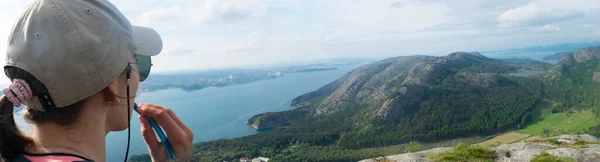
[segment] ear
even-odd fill
[[[110,83],[106,89],[105,87],[105,101],[113,106],[117,105],[119,99],[117,97],[118,92],[117,83],[114,81]]]
[[[115,96],[114,95],[118,94],[117,85],[116,81],[112,81],[107,88],[111,94],[111,95]]]

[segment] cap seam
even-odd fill
[[[91,81],[93,85],[98,85],[98,80],[97,76],[92,75],[92,74],[94,70],[90,68],[90,64],[83,54],[85,50],[85,49],[82,44],[81,38],[78,31],[74,29],[67,15],[63,14],[63,12],[61,8],[56,4],[55,4],[53,0],[48,0],[52,5],[53,10],[58,19],[62,21],[62,25],[63,23],[69,32],[69,36],[74,40],[74,45],[76,46],[77,52],[77,57],[85,63],[86,70],[88,74],[87,77],[90,77]],[[81,96],[66,102],[71,104],[64,105],[67,106],[78,101],[85,99],[86,98]],[[94,93],[90,94],[88,95],[94,95],[92,94]],[[49,92],[51,93],[50,89]]]
[[[64,14],[63,15],[62,10],[59,6],[55,4],[53,0],[47,0],[52,4],[52,8],[54,9],[55,16],[56,16],[61,20],[63,25],[69,30],[69,35],[74,41],[77,50],[77,57],[84,62],[85,62],[85,67],[88,74],[86,76],[90,78],[93,85],[91,89],[95,89],[93,88],[100,84],[98,83],[99,79],[98,76],[93,75],[95,70],[96,69],[92,69],[90,62],[86,58],[84,54],[85,50],[84,46],[82,45],[83,43],[81,40],[81,36],[79,35],[79,31],[73,28],[73,26],[68,16]],[[70,103],[74,103],[81,100],[85,99],[85,97],[81,97],[81,96],[67,102]],[[93,95],[93,93],[92,93],[88,95]]]

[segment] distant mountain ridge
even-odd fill
[[[600,41],[592,41],[588,42],[570,43],[564,43],[549,45],[542,45],[534,46],[519,48],[514,48],[506,50],[506,51],[515,52],[536,52],[557,51],[573,51],[588,47],[598,46],[600,45]]]
[[[559,60],[565,55],[566,55],[573,52],[558,52],[556,53],[551,55],[547,55],[542,58],[542,60],[550,61],[553,60]]]

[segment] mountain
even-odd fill
[[[513,79],[503,74],[523,71],[544,70],[550,68],[550,64],[532,60],[528,64],[523,64],[488,58],[478,53],[455,52],[443,57],[423,56],[411,56],[392,58],[364,66],[353,71],[348,74],[316,91],[305,94],[293,100],[291,104],[297,106],[299,110],[289,110],[298,112],[296,116],[292,115],[288,112],[282,112],[280,118],[274,113],[261,114],[249,120],[257,129],[263,129],[286,125],[295,118],[306,115],[319,117],[342,114],[354,111],[359,114],[346,114],[341,116],[353,117],[355,123],[363,123],[375,120],[382,123],[374,125],[384,125],[389,123],[398,124],[409,124],[409,121],[398,121],[403,117],[411,117],[422,112],[427,109],[437,107],[436,99],[451,100],[453,99],[443,96],[447,93],[454,93],[459,92],[466,96],[492,93],[496,90],[501,91],[512,91],[527,83],[519,83],[518,79]],[[519,93],[534,95],[533,92],[519,91]],[[531,101],[530,105],[521,105],[529,108],[536,103]],[[269,122],[268,118],[279,122]],[[452,100],[446,104],[452,104]],[[475,107],[463,107],[469,109]],[[507,121],[507,124],[515,121]],[[266,120],[255,120],[261,118]]]
[[[600,66],[600,46],[592,47],[584,48],[563,56],[558,64],[549,70],[539,75],[545,86],[544,90],[548,98],[554,102],[553,111],[558,112],[574,109],[578,110],[585,109],[590,109],[594,112],[596,116],[600,116],[600,94],[598,93],[600,90]],[[595,135],[600,135],[600,127],[597,128],[599,134],[592,134]]]
[[[567,54],[571,53],[573,52],[558,52],[556,53],[551,55],[547,55],[542,58],[542,60],[550,61],[553,60],[560,60],[563,56]]]
[[[600,41],[592,41],[590,42],[569,43],[563,43],[550,45],[540,46],[533,46],[521,48],[514,48],[506,50],[506,51],[511,52],[536,52],[557,51],[573,51],[588,47],[600,45]]]

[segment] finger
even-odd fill
[[[175,122],[178,126],[184,130],[187,134],[192,136],[193,139],[193,133],[180,119],[174,112],[175,111],[168,111],[169,115]]]
[[[165,131],[166,132],[168,137],[175,137],[169,139],[182,139],[182,137],[185,137],[183,133],[183,131],[173,120],[170,116],[169,113],[170,109],[166,109],[156,105],[146,104],[138,106],[138,110],[143,114],[141,115],[147,116],[151,118],[157,122]]]
[[[142,116],[138,116],[139,121],[140,119],[141,125],[141,133],[144,140],[148,147],[149,152],[152,154],[159,153],[160,149],[161,149],[160,146],[161,146],[149,122]]]
[[[33,97],[32,96],[32,94],[28,92],[30,92],[32,91],[28,83],[21,79],[15,79],[16,81],[21,82],[24,87],[24,92],[27,92],[27,93],[26,97],[29,98]]]
[[[25,99],[21,90],[15,85],[12,85],[10,86],[12,91],[16,94],[16,96],[20,101],[24,101]]]
[[[192,134],[192,132],[181,120],[176,114],[174,111],[167,111],[169,116],[170,116],[177,125],[189,134]],[[166,109],[162,107],[157,105],[151,104],[140,103],[140,105],[157,106],[155,107],[162,109]]]

